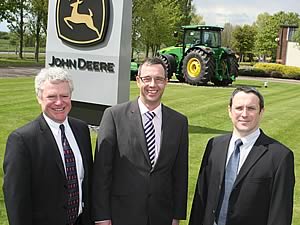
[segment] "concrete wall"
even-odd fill
[[[300,45],[298,43],[294,42],[288,42],[287,49],[286,58],[286,62],[285,64],[289,66],[295,66],[300,67]]]

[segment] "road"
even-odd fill
[[[41,69],[41,67],[4,67],[0,67],[0,77],[14,77],[31,76],[35,76]]]

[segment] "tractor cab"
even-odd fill
[[[202,25],[192,25],[188,26],[183,26],[183,43],[186,47],[197,46],[204,46],[213,48],[217,48],[221,47],[221,31],[224,29],[220,27],[214,27]]]

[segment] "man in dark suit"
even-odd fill
[[[108,108],[105,112],[101,121],[94,163],[93,192],[93,217],[96,224],[123,225],[174,225],[179,224],[179,220],[186,218],[188,172],[188,122],[186,117],[161,103],[161,98],[167,83],[166,68],[162,60],[158,58],[149,58],[138,69],[137,84],[140,90],[140,95],[138,99]],[[152,134],[147,133],[147,124],[153,124],[154,128]],[[154,113],[152,118],[147,117],[148,112]],[[148,147],[154,142],[154,148]],[[152,142],[148,142],[153,134]]]
[[[190,225],[211,225],[215,224],[238,225],[290,225],[292,220],[293,204],[293,194],[295,181],[294,170],[294,159],[293,152],[277,141],[267,136],[259,127],[260,122],[264,111],[264,101],[263,97],[256,89],[249,87],[238,87],[232,94],[228,108],[229,114],[233,124],[233,131],[232,133],[210,139],[208,143],[202,160],[189,222]],[[238,138],[241,145],[235,147],[235,143]],[[233,174],[233,165],[235,165],[235,178],[232,180]],[[237,164],[233,163],[235,160]]]
[[[8,218],[10,225],[86,225],[93,224],[90,217],[90,195],[89,190],[91,185],[92,161],[92,156],[90,135],[88,127],[84,122],[77,119],[68,117],[68,114],[71,109],[71,96],[73,89],[73,84],[70,75],[62,69],[58,68],[50,68],[48,69],[42,69],[35,79],[35,86],[38,101],[42,109],[42,114],[33,121],[14,131],[9,136],[7,142],[4,160],[4,180],[3,189]]]

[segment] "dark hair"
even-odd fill
[[[232,107],[232,102],[235,95],[240,92],[248,93],[252,93],[258,97],[259,100],[260,112],[263,108],[264,110],[264,99],[260,92],[256,89],[252,87],[247,86],[243,86],[241,87],[237,87],[232,93],[231,98],[230,96],[229,106]]]
[[[164,70],[164,74],[167,79],[167,71],[166,71],[167,69],[165,64],[161,58],[155,57],[151,57],[153,58],[146,58],[140,65],[138,69],[138,74],[136,75],[140,76],[141,74],[141,70],[143,65],[160,65],[162,66]]]

